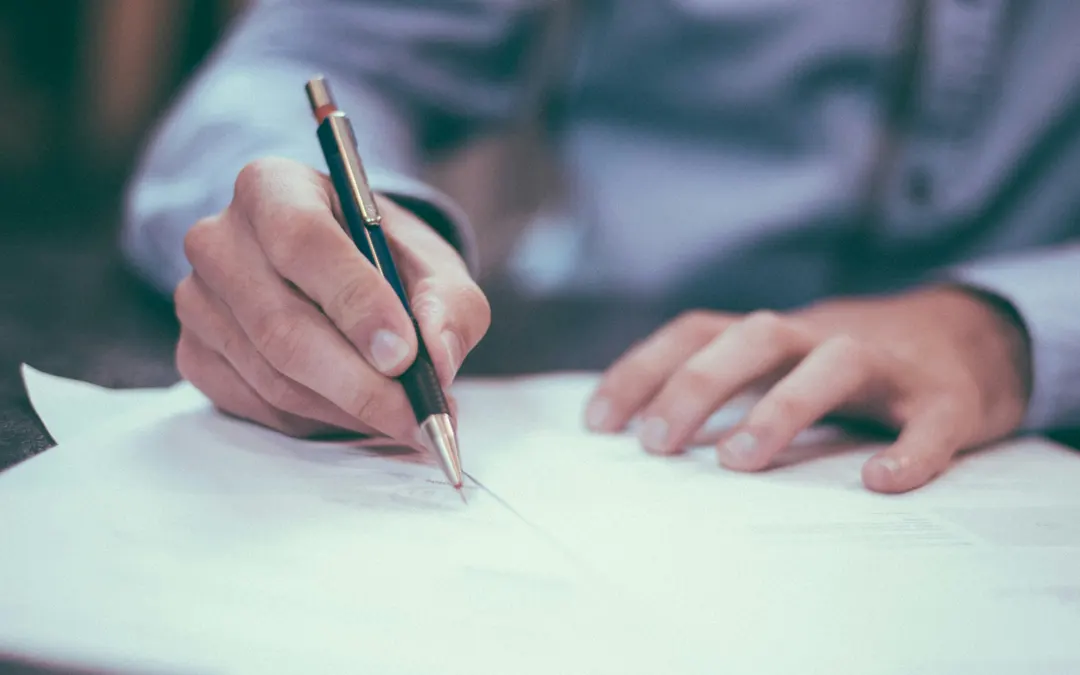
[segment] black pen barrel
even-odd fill
[[[415,361],[399,378],[414,411],[417,420],[420,424],[432,415],[449,414],[450,410],[435,368],[425,344],[415,317],[412,312],[408,296],[393,259],[381,225],[366,222],[359,200],[341,198],[340,206],[348,233],[359,250],[379,271],[398,297],[409,316],[417,336],[417,355]],[[328,117],[319,125],[318,137],[328,164],[330,175],[338,195],[352,195],[352,190],[345,158],[339,150],[340,146],[333,127],[335,117]]]

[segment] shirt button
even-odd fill
[[[908,171],[906,189],[908,199],[915,205],[922,206],[929,204],[933,196],[933,188],[932,179],[926,168],[922,167],[915,167]]]

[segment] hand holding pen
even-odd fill
[[[449,405],[412,309],[408,292],[401,278],[384,230],[382,213],[371,190],[359,153],[352,125],[343,111],[338,108],[327,82],[321,76],[307,82],[306,90],[312,110],[318,124],[318,138],[326,160],[345,222],[345,227],[357,248],[378,272],[394,292],[413,324],[417,345],[414,360],[398,377],[413,410],[419,427],[422,444],[434,455],[451,485],[458,489],[463,485],[458,443]]]
[[[418,340],[411,318],[389,284],[357,248],[334,215],[335,194],[330,178],[305,165],[285,159],[267,158],[251,162],[237,175],[233,200],[223,211],[200,221],[189,230],[184,246],[193,271],[176,288],[176,310],[181,326],[176,362],[181,373],[224,411],[295,436],[323,436],[346,431],[385,436],[409,445],[419,446],[417,419],[401,385],[394,381],[414,362]],[[377,198],[387,239],[434,368],[443,388],[452,380],[462,360],[486,332],[491,315],[487,302],[456,250],[427,224],[389,199]],[[297,129],[297,141],[315,143],[314,124]]]

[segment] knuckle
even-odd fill
[[[188,307],[195,303],[198,291],[190,274],[179,282],[173,294],[174,305],[177,309],[178,315],[183,313]]]
[[[256,227],[269,227],[272,231],[268,236],[260,237],[264,244],[267,255],[274,261],[283,262],[302,260],[305,252],[311,250],[313,239],[322,220],[332,216],[328,213],[312,207],[288,207],[277,210],[272,219],[256,222]]]
[[[828,349],[831,353],[840,357],[845,363],[858,368],[870,368],[874,363],[874,354],[867,344],[851,335],[843,333],[829,337],[822,345],[821,349]]]
[[[672,324],[680,329],[689,330],[699,330],[708,322],[709,316],[708,312],[701,310],[690,310],[680,313]]]
[[[722,325],[717,314],[706,310],[690,310],[680,314],[669,326],[670,330],[676,335],[683,339],[688,339],[695,342],[703,343],[708,341],[715,336]]]
[[[244,355],[244,343],[238,331],[225,331],[220,337],[220,352],[225,358],[231,362],[236,363],[240,361]]]
[[[710,398],[717,385],[715,374],[697,367],[685,366],[673,379],[674,387],[679,393],[680,397],[690,397],[695,399]]]
[[[773,423],[788,423],[801,418],[806,407],[805,402],[799,398],[788,394],[775,394],[762,399],[758,404],[755,417],[761,420]]]
[[[439,294],[440,287],[436,280],[430,277],[425,277],[415,282],[412,288],[412,297],[418,300],[431,296],[435,296]]]
[[[455,311],[460,312],[464,321],[472,330],[468,331],[473,340],[478,340],[487,330],[490,326],[491,318],[491,309],[490,304],[486,296],[479,287],[473,284],[469,284],[464,286],[457,291],[453,300]]]
[[[865,352],[865,348],[864,343],[848,333],[840,333],[830,337],[827,341],[831,348],[842,354],[850,354],[857,355]]]
[[[275,312],[266,312],[259,320],[255,329],[257,347],[270,364],[282,372],[290,372],[297,363],[304,348],[301,322],[294,317],[284,316]]]
[[[491,307],[488,299],[479,286],[470,282],[452,286],[429,279],[424,279],[416,283],[413,295],[412,308],[417,317],[425,327],[440,327],[445,323],[450,325],[467,344],[468,349],[481,339],[491,325]]]
[[[175,365],[181,377],[201,389],[200,384],[203,380],[206,366],[200,355],[200,350],[192,338],[186,332],[182,331],[174,352]]]
[[[443,319],[444,304],[440,296],[438,286],[429,278],[424,278],[414,283],[411,288],[410,304],[416,317],[429,321],[439,321]]]
[[[270,157],[266,157],[253,160],[244,166],[238,173],[234,185],[234,200],[241,203],[248,203],[253,199],[257,199],[263,187],[280,169],[283,160]]]
[[[741,331],[749,342],[759,344],[771,349],[779,349],[790,342],[797,330],[790,320],[772,311],[764,310],[751,313],[744,318],[741,323]]]
[[[478,286],[470,286],[469,293],[469,297],[473,307],[473,315],[482,327],[484,332],[489,328],[492,320],[492,311],[490,303],[487,297]]]
[[[377,301],[377,288],[373,288],[366,278],[358,276],[352,276],[344,280],[322,309],[346,335],[351,334],[356,328],[364,323],[374,312],[374,305]]]
[[[188,339],[182,334],[177,343],[175,351],[175,362],[177,370],[183,379],[191,381],[193,375],[196,371],[195,359]]]
[[[181,327],[194,330],[197,325],[203,323],[201,315],[204,310],[204,305],[199,289],[190,276],[180,282],[174,292],[174,313]]]
[[[202,218],[189,228],[184,237],[183,243],[185,255],[193,267],[197,269],[206,264],[215,251],[219,249],[220,236],[219,232],[220,226],[219,221],[216,217]]]
[[[362,421],[369,424],[373,422],[381,421],[379,413],[380,405],[380,397],[376,391],[370,387],[361,387],[354,396],[350,406],[352,414],[357,418]]]
[[[746,330],[760,336],[774,336],[784,330],[785,326],[785,319],[775,312],[767,310],[762,310],[750,313],[743,320],[743,325]]]
[[[302,408],[295,388],[289,380],[277,373],[269,373],[259,378],[256,388],[262,398],[273,407],[279,410],[289,412],[300,412]]]

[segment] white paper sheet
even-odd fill
[[[1080,673],[1076,632],[1080,625],[1080,459],[1068,451],[1039,443],[1019,444],[992,451],[984,459],[1013,476],[959,467],[926,491],[898,498],[869,494],[856,485],[860,463],[874,450],[866,449],[760,476],[735,475],[715,469],[711,453],[700,452],[673,463],[630,452],[617,440],[590,443],[588,461],[561,451],[574,443],[567,436],[533,437],[536,468],[525,473],[574,476],[548,493],[543,482],[521,480],[516,472],[490,476],[488,481],[513,498],[516,505],[592,565],[617,576],[618,583],[636,587],[640,600],[666,616],[668,626],[701,638],[699,649],[706,650],[708,635],[733,641],[724,654],[750,672],[759,663],[777,667],[777,672],[820,672],[805,664],[818,664],[821,672],[967,672],[1015,672],[1019,664],[1064,662]],[[1062,473],[1073,482],[1055,495],[1042,490],[1022,496],[1016,488],[1044,478],[1043,487],[1065,486]],[[999,494],[986,489],[993,479],[1003,486]]]
[[[105,424],[126,418],[137,410],[187,387],[117,390],[47,374],[25,364],[20,369],[32,405],[51,436],[58,443],[77,439],[82,434]]]
[[[60,447],[0,476],[0,538],[15,554],[0,555],[0,647],[105,663],[163,664],[169,672],[256,672],[339,669],[368,672],[776,672],[951,673],[1080,672],[1080,467],[1080,455],[1041,440],[1013,442],[966,458],[929,488],[896,498],[867,493],[858,482],[860,464],[874,449],[804,435],[785,467],[749,477],[721,470],[708,449],[670,460],[647,456],[631,438],[590,436],[580,429],[580,411],[595,379],[579,375],[463,384],[457,388],[465,468],[514,510],[474,487],[464,508],[431,466],[333,444],[302,443],[216,415],[196,392],[183,385],[138,407],[138,413],[64,439]],[[27,375],[34,403],[73,395],[66,382]],[[116,397],[115,391],[80,392],[90,398]]]
[[[343,444],[303,443],[217,415],[201,397],[185,386],[46,454],[0,476],[0,539],[12,545],[0,561],[0,648],[94,662],[131,664],[139,669],[157,662],[195,671],[548,672],[570,654],[591,671],[620,672],[605,665],[632,625],[616,631],[621,615],[574,561],[485,492],[470,485],[468,506],[444,483],[438,469],[414,455],[383,455]],[[483,456],[473,455],[473,467],[482,471]],[[522,664],[522,654],[542,649]]]

